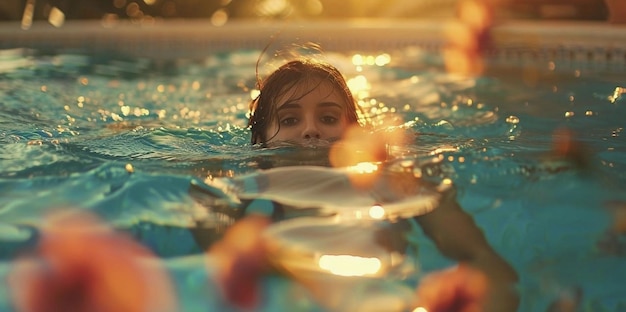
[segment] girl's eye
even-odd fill
[[[280,124],[286,126],[292,126],[298,123],[298,119],[294,117],[288,117],[280,120]]]
[[[339,119],[333,116],[322,116],[320,119],[323,123],[328,124],[333,124],[337,123],[338,120]]]

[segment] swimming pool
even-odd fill
[[[599,26],[582,27],[559,37],[557,31],[542,33],[531,25],[498,29],[494,34],[504,42],[493,53],[489,70],[476,79],[447,74],[437,53],[442,43],[435,25],[391,25],[342,27],[335,35],[352,41],[331,40],[315,34],[338,25],[315,25],[282,34],[287,41],[298,36],[322,41],[327,57],[347,75],[372,114],[401,116],[409,130],[419,134],[409,145],[392,149],[397,156],[430,165],[431,176],[450,178],[457,186],[460,205],[473,216],[493,247],[520,273],[521,311],[545,311],[555,300],[582,289],[581,311],[617,311],[626,309],[623,266],[626,244],[623,227],[612,230],[615,217],[626,209],[626,142],[623,135],[624,120],[625,48],[619,45],[620,32],[612,28],[592,36]],[[68,206],[93,211],[109,223],[127,231],[162,258],[172,274],[182,310],[191,311],[223,308],[191,234],[186,230],[195,203],[188,190],[191,183],[201,183],[207,176],[236,177],[259,170],[259,155],[293,164],[303,160],[283,149],[260,151],[250,147],[246,123],[247,105],[254,82],[255,63],[262,48],[279,27],[258,30],[256,37],[250,35],[254,26],[243,25],[218,34],[187,23],[167,33],[132,30],[112,33],[100,28],[96,36],[78,28],[46,29],[16,35],[3,26],[3,48],[36,48],[4,50],[0,56],[0,185],[0,242],[1,274],[5,277],[17,252],[38,240],[30,226],[39,224],[45,211]],[[271,278],[263,282],[267,287],[265,310],[314,309],[316,305],[280,295],[294,286],[287,281]],[[426,237],[417,232],[420,274],[451,265]],[[553,134],[566,126],[585,149],[574,159],[553,153]],[[12,311],[7,287],[0,287],[0,311]],[[362,39],[369,34],[376,40]]]

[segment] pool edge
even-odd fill
[[[300,43],[309,41],[319,43],[325,50],[340,51],[381,51],[411,47],[419,47],[432,52],[440,51],[446,44],[446,31],[452,20],[348,20],[281,22],[262,22],[247,20],[234,21],[218,27],[205,20],[168,20],[146,25],[134,24],[126,20],[105,26],[99,21],[68,21],[58,29],[45,22],[34,23],[28,30],[23,30],[18,22],[0,22],[0,49],[25,48],[63,52],[80,51],[84,53],[119,53],[133,56],[157,58],[202,58],[212,53],[237,49],[247,49],[260,50],[274,40],[279,43]],[[490,52],[495,56],[514,54],[519,58],[529,51],[546,54],[546,57],[568,58],[580,62],[607,62],[620,67],[626,66],[626,25],[619,25],[602,22],[587,22],[565,21],[554,22],[536,21],[506,21],[495,26],[491,34],[494,44]]]

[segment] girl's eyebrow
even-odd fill
[[[284,104],[277,108],[277,112],[278,111],[285,109],[290,109],[301,108],[301,106],[299,103],[295,102],[288,102]]]
[[[316,105],[319,107],[334,107],[343,108],[343,106],[335,102],[321,102]]]
[[[277,108],[277,111],[280,111],[284,109],[296,109],[301,108],[301,105],[297,102],[288,102],[284,104]],[[343,106],[335,102],[321,102],[317,104],[317,107],[336,107],[341,109],[344,107]]]

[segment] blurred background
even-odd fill
[[[216,24],[222,24],[234,19],[321,19],[364,18],[390,18],[405,19],[450,17],[455,15],[456,0],[266,0],[2,0],[0,4],[0,21],[49,20],[60,17],[66,20],[89,19],[102,19],[106,20],[125,19],[140,22],[147,22],[163,19],[211,19]],[[518,19],[548,19],[607,20],[608,11],[604,0],[480,0],[488,2],[495,8],[496,17]]]

